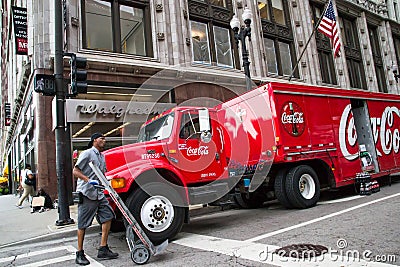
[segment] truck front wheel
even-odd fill
[[[172,204],[175,203],[182,203],[178,192],[169,186],[159,183],[151,183],[143,186],[143,188],[138,188],[131,193],[126,202],[128,208],[132,214],[139,223],[148,236],[151,241],[156,245],[160,244],[167,239],[171,239],[179,233],[184,223],[184,207],[179,207]]]
[[[314,170],[310,167],[305,165],[298,165],[300,166],[293,167],[288,173],[286,177],[286,184],[285,184],[287,196],[290,202],[294,207],[299,208],[307,208],[311,207],[315,205],[319,199],[320,195],[320,186],[319,181],[317,175]]]

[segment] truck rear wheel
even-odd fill
[[[286,182],[285,186],[288,199],[293,206],[297,208],[307,208],[311,207],[315,205],[319,199],[320,195],[320,186],[318,178],[315,172],[311,167],[304,165],[300,165],[291,169],[286,176]]]
[[[279,170],[275,177],[274,186],[275,195],[277,199],[284,207],[288,208],[292,208],[294,207],[292,203],[290,202],[286,192],[286,179],[287,171],[286,169],[283,169]]]
[[[179,194],[171,187],[161,183],[151,183],[143,186],[143,188],[138,188],[131,193],[127,200],[127,207],[146,233],[151,241],[156,245],[160,244],[166,240],[175,237],[180,231],[184,222],[184,207],[173,206],[173,203],[181,203]],[[151,195],[150,195],[146,192],[151,192]]]

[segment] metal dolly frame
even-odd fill
[[[154,256],[159,254],[165,250],[168,245],[168,240],[166,240],[158,246],[155,246],[148,237],[134,217],[124,203],[116,191],[114,190],[105,176],[96,165],[89,161],[89,165],[97,176],[103,185],[95,187],[102,189],[107,189],[110,196],[126,220],[128,224],[126,228],[126,239],[129,249],[131,253],[131,258],[133,262],[139,265],[145,264],[150,259],[150,255]]]

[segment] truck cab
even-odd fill
[[[203,203],[209,203],[220,198],[229,191],[227,184],[223,180],[227,178],[226,158],[224,149],[222,128],[216,120],[216,113],[214,109],[190,107],[178,107],[165,112],[145,123],[140,129],[137,143],[126,145],[105,151],[104,154],[109,171],[105,174],[111,181],[112,185],[125,201],[132,214],[140,221],[151,240],[157,244],[176,235],[180,230],[187,215],[189,205]]]

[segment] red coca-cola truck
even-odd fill
[[[320,196],[320,190],[324,188],[337,188],[355,183],[357,173],[368,172],[373,179],[399,172],[400,166],[399,148],[400,144],[400,96],[396,95],[287,83],[270,82],[233,99],[212,108],[200,107],[177,107],[163,113],[147,122],[141,127],[137,143],[127,144],[104,152],[108,168],[107,177],[148,234],[150,239],[157,244],[176,235],[189,219],[189,205],[223,203],[230,195],[241,206],[247,208],[259,207],[268,199],[277,198],[284,206],[294,208],[307,208],[316,205]]]

